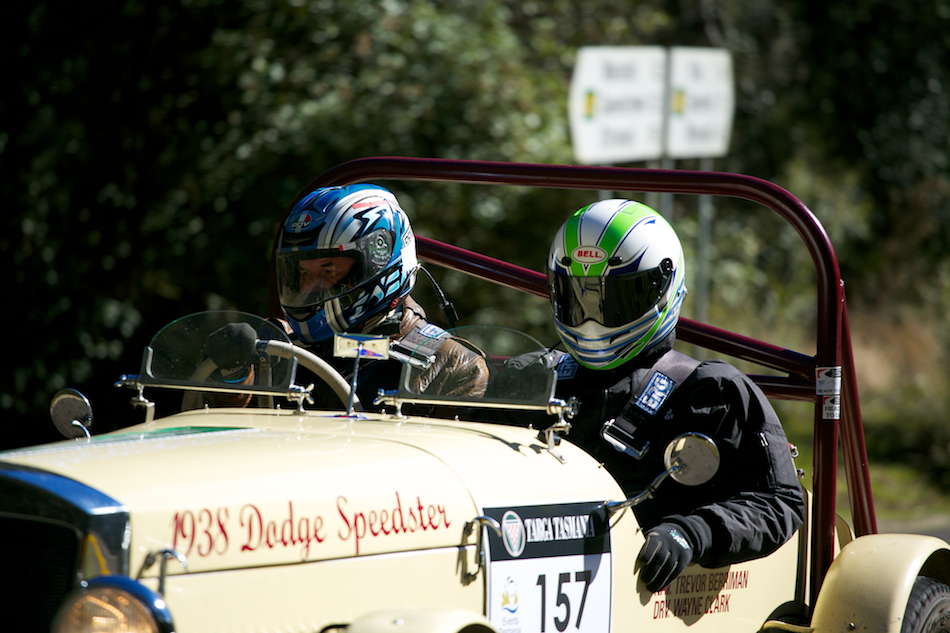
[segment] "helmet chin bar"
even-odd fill
[[[611,359],[627,355],[620,350],[628,350],[651,332],[656,326],[661,317],[664,307],[654,306],[635,323],[625,330],[620,331],[616,328],[610,328],[592,318],[578,326],[570,327],[557,321],[557,330],[562,340],[569,349],[576,350],[583,355],[611,353]]]

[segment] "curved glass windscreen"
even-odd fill
[[[556,374],[552,356],[540,342],[523,332],[496,326],[463,326],[443,332],[441,336],[417,345],[412,355],[416,362],[407,363],[403,368],[398,397],[411,400],[423,399],[427,402],[460,402],[476,406],[533,405],[546,407],[553,396]],[[478,394],[458,393],[452,381],[443,379],[442,375],[448,365],[443,361],[451,356],[442,346],[461,346],[482,356],[489,369],[488,382],[483,392]]]
[[[255,315],[233,311],[207,311],[186,316],[167,325],[155,335],[145,352],[139,381],[145,385],[199,389],[217,391],[241,391],[249,393],[286,393],[295,378],[296,361],[293,357],[293,345],[287,336],[278,326]]]

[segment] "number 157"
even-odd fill
[[[564,585],[571,582],[571,573],[560,573],[558,577],[557,597],[556,606],[564,606],[564,612],[563,619],[554,616],[554,624],[559,632],[565,631],[569,623],[571,615],[570,599],[564,591]],[[575,626],[579,630],[591,579],[591,570],[575,571],[574,582],[583,582],[584,584],[576,619]],[[546,574],[540,574],[536,583],[541,589],[541,633],[546,633]]]

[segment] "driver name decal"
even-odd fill
[[[653,619],[680,618],[726,613],[730,612],[732,595],[737,591],[741,591],[749,586],[749,570],[735,570],[683,575],[677,578],[664,590],[654,594],[652,599]]]
[[[302,562],[316,555],[320,544],[330,542],[349,544],[354,555],[359,555],[368,540],[397,538],[402,535],[448,530],[452,524],[445,505],[424,500],[421,496],[401,495],[397,490],[391,503],[377,506],[360,505],[339,494],[335,500],[335,511],[327,514],[308,511],[292,501],[287,501],[285,506],[264,506],[248,503],[236,508],[222,507],[174,512],[170,522],[172,547],[185,556],[207,557],[281,550],[291,551]]]

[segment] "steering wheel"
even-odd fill
[[[299,364],[307,368],[328,385],[340,399],[345,406],[349,405],[351,397],[351,386],[337,369],[318,356],[306,350],[291,343],[277,340],[266,340],[264,347],[264,352],[270,355],[288,359],[296,357]],[[195,382],[205,382],[218,367],[212,358],[205,358],[191,376],[191,380]],[[183,397],[182,404],[182,410],[198,409],[202,407],[200,391],[187,391]],[[362,405],[357,395],[352,393],[353,407],[355,411],[364,411]]]

